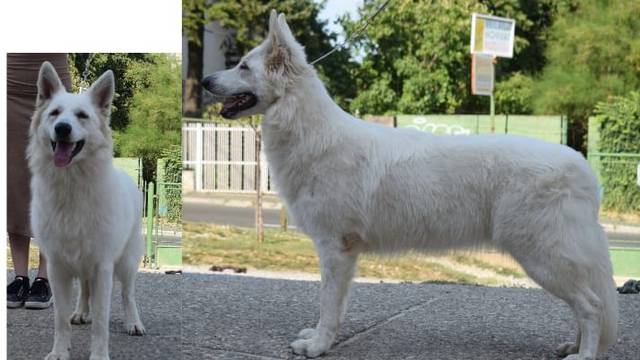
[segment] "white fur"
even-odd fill
[[[55,332],[53,349],[44,359],[70,359],[71,323],[75,324],[92,322],[91,360],[108,359],[109,318],[112,283],[114,275],[122,282],[125,329],[132,335],[142,335],[146,331],[139,317],[134,295],[135,278],[144,247],[141,235],[142,197],[135,184],[124,172],[114,169],[112,162],[112,141],[109,126],[109,111],[114,90],[113,72],[109,71],[97,80],[90,90],[82,94],[71,94],[66,92],[52,66],[45,62],[40,69],[38,105],[32,121],[28,150],[29,164],[32,174],[31,189],[32,193],[31,222],[35,238],[48,261],[48,270],[55,303]],[[72,141],[85,140],[84,147],[68,166],[62,168],[54,166],[51,142],[56,136],[53,127],[62,120],[72,125]],[[72,284],[73,278],[79,278],[81,288],[75,312],[73,312]],[[86,119],[76,117],[80,110],[89,115]],[[59,116],[50,116],[52,109],[59,109]]]
[[[252,67],[251,81],[240,81],[237,68],[213,74],[215,92],[223,96],[242,91],[251,91],[259,96],[258,106],[238,116],[265,111],[262,127],[266,153],[279,194],[285,201],[297,225],[314,240],[320,259],[321,273],[320,320],[315,328],[303,329],[291,345],[295,353],[316,357],[327,351],[336,337],[342,317],[358,254],[364,252],[393,253],[411,250],[438,251],[459,248],[494,247],[510,253],[541,286],[568,303],[578,319],[578,344],[564,344],[557,350],[568,359],[593,359],[615,341],[617,332],[617,301],[605,234],[598,222],[598,192],[595,176],[583,157],[568,147],[517,136],[436,136],[414,130],[392,129],[364,122],[343,111],[332,101],[312,67],[308,65],[301,47],[293,38],[282,15],[271,13],[269,38],[244,58]],[[287,65],[275,70],[266,66],[276,47],[286,47]]]

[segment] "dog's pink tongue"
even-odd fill
[[[74,143],[66,142],[57,142],[56,147],[54,154],[54,164],[58,167],[62,167],[67,166],[71,162],[73,149],[74,147]]]

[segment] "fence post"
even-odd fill
[[[203,179],[203,163],[204,159],[203,148],[203,125],[201,121],[196,124],[196,144],[195,183],[195,188],[196,192],[202,191],[203,187],[202,181]]]
[[[147,186],[147,201],[146,236],[146,266],[151,267],[152,263],[153,243],[153,232],[154,206],[154,182],[149,182]]]

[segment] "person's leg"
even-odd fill
[[[47,270],[47,266],[46,259],[42,253],[43,252],[40,252],[39,259],[39,264],[37,277],[47,279],[48,277]]]
[[[13,264],[14,264],[14,271],[16,276],[21,276],[28,277],[28,270],[29,250],[30,238],[27,236],[9,233],[9,241]]]
[[[28,296],[30,285],[28,273],[29,242],[30,238],[27,236],[9,233],[9,241],[12,258],[14,265],[15,278],[7,287],[7,308],[18,308],[23,306]]]

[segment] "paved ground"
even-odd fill
[[[190,201],[186,200],[183,203],[183,217],[184,221],[201,222],[214,223],[224,225],[231,225],[250,228],[254,226],[255,222],[255,210],[250,207],[229,206],[212,203]],[[280,226],[280,210],[267,208],[263,209],[263,213],[265,226],[274,227]]]
[[[556,344],[574,337],[572,315],[567,307],[541,290],[428,284],[355,284],[345,322],[336,345],[324,359],[330,360],[345,359],[555,359],[553,351]],[[269,279],[216,274],[200,274],[170,275],[141,273],[138,282],[138,301],[148,333],[146,337],[129,337],[123,331],[118,286],[114,295],[111,325],[111,359],[120,359],[302,359],[293,355],[288,346],[300,329],[313,325],[318,318],[317,302],[318,282]],[[52,343],[53,309],[38,311],[8,310],[8,359],[40,359],[49,351]],[[621,319],[620,341],[602,359],[638,359],[640,349],[640,295],[620,295]],[[89,326],[74,326],[72,359],[87,359]]]
[[[110,328],[110,351],[112,360],[180,359],[181,353],[181,293],[182,276],[143,272],[139,274],[137,281],[137,299],[142,319],[148,334],[143,337],[128,336],[123,330],[120,288],[119,284],[114,287]],[[42,310],[7,309],[7,350],[8,360],[23,360],[42,359],[51,349],[53,342],[53,308]],[[72,359],[89,359],[90,325],[74,325],[72,341]],[[7,275],[10,282],[13,278],[12,273]]]
[[[574,339],[573,315],[566,306],[540,289],[494,288],[456,285],[366,284],[355,284],[350,305],[337,344],[324,359],[480,359],[555,359],[554,348],[558,343]],[[185,273],[184,288],[190,300],[183,303],[183,359],[295,359],[288,346],[300,329],[314,325],[318,315],[317,304],[318,282],[278,280],[226,275]],[[621,323],[619,343],[606,353],[601,359],[631,360],[640,358],[640,295],[620,295]]]

